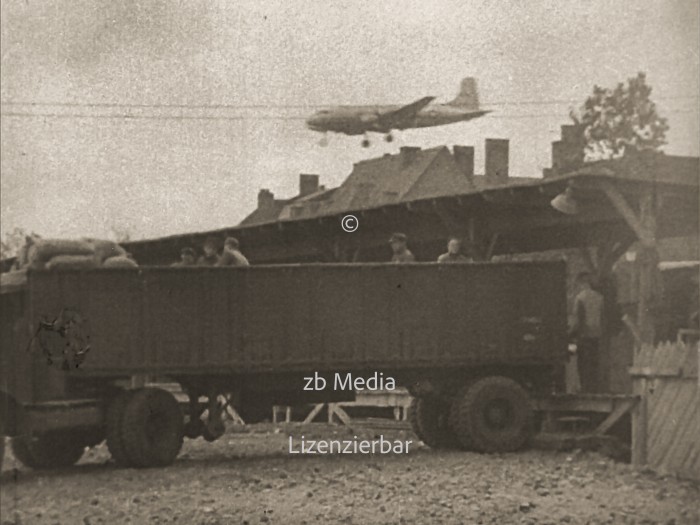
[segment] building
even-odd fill
[[[476,190],[531,180],[523,178],[510,178],[508,172],[508,140],[486,139],[486,174],[474,175],[474,147],[454,146],[452,151],[446,146],[427,149],[416,147],[401,147],[399,154],[386,154],[382,157],[361,161],[354,164],[352,172],[338,188],[327,189],[319,185],[319,175],[300,175],[299,194],[291,199],[276,199],[268,189],[259,190],[257,208],[241,222],[239,226],[247,226],[278,221],[305,219],[419,200],[468,193]]]

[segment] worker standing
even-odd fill
[[[180,251],[181,260],[172,264],[171,267],[181,267],[194,266],[196,263],[196,253],[193,248],[189,247],[185,247]]]
[[[219,260],[216,266],[232,266],[245,267],[250,266],[249,262],[245,256],[241,253],[238,240],[233,237],[228,237],[225,241],[222,255]]]
[[[203,246],[203,250],[204,254],[198,259],[197,264],[199,266],[216,266],[219,261],[219,256],[217,253],[217,244],[215,238],[208,238],[205,242]]]
[[[406,263],[415,262],[415,258],[407,246],[407,236],[402,233],[395,233],[388,239],[393,252],[392,261],[394,263]]]
[[[447,247],[447,252],[439,256],[437,262],[442,264],[461,263],[472,262],[472,259],[465,256],[461,253],[461,239],[454,237],[449,239]]]
[[[576,351],[581,390],[588,393],[597,392],[599,383],[599,345],[602,332],[603,296],[592,288],[592,275],[587,272],[582,272],[576,277],[580,290],[574,301],[574,321],[569,334],[576,342]]]

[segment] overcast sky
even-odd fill
[[[82,0],[44,1],[2,1],[2,233],[19,226],[49,237],[110,236],[112,228],[130,231],[135,239],[235,225],[255,207],[259,188],[269,188],[280,198],[296,193],[299,173],[318,173],[326,186],[339,185],[358,160],[397,151],[401,145],[471,144],[477,146],[477,172],[482,170],[484,138],[508,138],[511,142],[511,173],[518,176],[539,176],[550,163],[550,142],[557,139],[570,107],[583,101],[594,85],[611,86],[645,70],[661,113],[669,119],[667,154],[699,155],[699,36],[697,0],[628,1],[361,1],[202,2]],[[377,134],[370,149],[361,149],[359,137],[331,136],[328,148],[318,146],[319,135],[305,129],[304,118],[323,104],[406,103],[429,94],[445,102],[455,96],[461,77],[477,76],[483,105],[494,110],[492,115],[467,123],[398,133],[396,142],[387,145]],[[86,118],[99,114],[144,116],[228,116],[229,120]],[[209,105],[230,105],[234,108],[196,108]],[[35,103],[69,103],[77,105],[39,105]]]

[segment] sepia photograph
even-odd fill
[[[1,0],[0,13],[0,525],[256,525],[364,525],[700,525],[700,3],[696,0],[265,0]]]

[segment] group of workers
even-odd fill
[[[249,262],[240,250],[239,241],[233,237],[229,237],[225,240],[222,252],[219,253],[217,240],[213,238],[207,239],[203,246],[203,254],[198,258],[195,250],[190,247],[183,248],[180,253],[181,259],[170,266],[177,267],[200,266],[232,266],[245,267],[249,266]]]
[[[402,233],[395,233],[390,237],[389,242],[393,253],[392,262],[397,263],[406,263],[415,262],[415,257],[408,248],[407,243],[407,236]],[[458,263],[473,262],[473,258],[465,256],[462,252],[462,243],[460,239],[456,237],[449,238],[446,253],[440,255],[437,260],[438,263]]]
[[[576,342],[576,350],[581,389],[588,392],[595,391],[599,373],[599,342],[602,332],[603,296],[592,287],[592,274],[582,272],[577,279],[579,290],[574,302],[574,319],[570,331],[570,339]],[[217,240],[213,238],[207,239],[203,246],[203,253],[198,259],[194,248],[186,247],[181,250],[181,260],[171,265],[175,267],[202,266],[229,266],[246,267],[250,265],[246,257],[242,254],[238,240],[229,236],[224,243],[223,250],[219,254]],[[411,263],[416,261],[415,257],[408,247],[408,237],[402,233],[394,233],[388,241],[393,251],[391,263]],[[447,245],[447,251],[438,257],[437,262],[441,264],[462,263],[473,262],[473,258],[462,253],[462,242],[458,237],[451,237]]]

